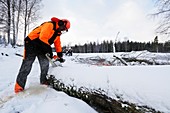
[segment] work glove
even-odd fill
[[[65,61],[66,60],[61,57],[57,57],[59,56],[54,55],[52,59],[53,62],[55,62],[59,61],[60,63],[64,63]]]
[[[63,53],[61,52],[57,52],[57,56],[60,58],[64,57],[63,56]]]
[[[57,60],[61,63],[64,63],[65,61],[65,59],[61,58],[60,58]]]

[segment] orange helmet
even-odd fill
[[[53,21],[59,24],[64,25],[65,25],[66,31],[67,29],[67,32],[70,27],[70,21],[66,19],[63,19],[61,20],[55,17],[53,17],[52,16],[51,21]]]
[[[62,19],[62,20],[65,24],[66,29],[68,30],[70,27],[70,21],[66,19]]]
[[[55,18],[57,17],[53,17],[52,16],[51,21],[57,22],[61,19]]]

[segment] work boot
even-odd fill
[[[48,81],[44,81],[39,84],[43,85],[49,85],[49,82]]]
[[[23,88],[16,82],[14,90],[16,94],[17,93],[18,93],[24,90],[24,88]]]

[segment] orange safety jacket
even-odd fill
[[[56,22],[51,22],[51,21],[49,22],[45,22],[36,28],[31,32],[30,32],[28,36],[30,39],[31,40],[33,40],[39,38],[39,40],[50,46],[50,45],[54,43],[55,48],[56,52],[62,52],[62,49],[60,39],[61,31],[57,31],[58,27],[59,28],[58,24],[54,23]]]

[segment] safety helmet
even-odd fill
[[[61,19],[55,18],[57,17],[53,17],[52,16],[51,21],[56,22],[57,22]]]
[[[65,29],[67,32],[70,27],[70,21],[66,19],[61,19],[61,20],[55,17],[52,17],[51,20],[52,21],[56,22],[56,24],[57,22],[59,26],[63,26],[64,24],[65,28]]]
[[[64,23],[67,30],[70,28],[70,21],[66,19],[62,19],[62,20]]]

